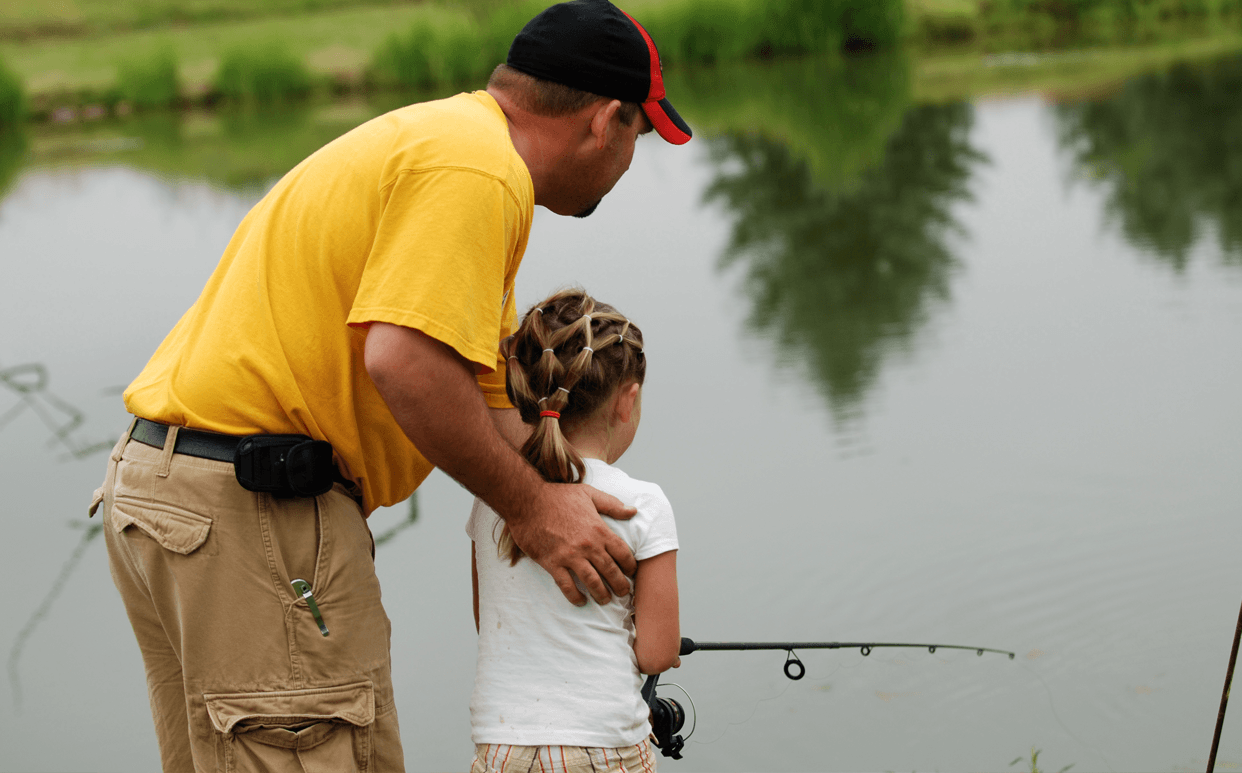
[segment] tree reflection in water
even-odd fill
[[[0,131],[0,202],[15,182],[19,173],[25,165],[28,145],[27,137],[24,131],[16,129]]]
[[[958,228],[951,211],[954,204],[971,198],[966,186],[973,167],[985,158],[967,142],[973,116],[970,104],[911,107],[885,144],[882,157],[851,182],[822,183],[806,161],[778,142],[763,136],[733,133],[711,140],[711,153],[719,171],[704,197],[724,205],[734,217],[732,238],[720,265],[743,267],[745,288],[752,305],[748,327],[778,344],[781,363],[802,366],[825,396],[838,422],[855,416],[887,357],[908,351],[936,305],[949,300],[949,278],[955,262],[945,238]]]
[[[1129,80],[1113,97],[1056,106],[1061,145],[1071,154],[1079,174],[1108,190],[1107,212],[1119,225],[1126,239],[1141,249],[1150,250],[1179,273],[1186,268],[1192,248],[1205,236],[1215,233],[1227,264],[1242,266],[1242,57],[1233,57],[1205,66],[1179,65],[1165,72]]]

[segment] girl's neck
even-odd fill
[[[612,455],[615,451],[613,433],[610,427],[604,422],[589,422],[576,428],[571,432],[565,434],[566,441],[571,444],[580,456],[585,459],[594,459],[610,463],[621,457],[619,453]]]

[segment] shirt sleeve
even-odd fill
[[[468,536],[473,540],[477,542],[479,538],[477,536],[483,516],[485,505],[481,499],[475,498],[471,513],[466,523],[465,530]]]
[[[636,560],[644,560],[679,548],[675,522],[671,505],[657,485],[653,491],[642,494],[635,503],[640,515],[647,521],[646,528],[640,530],[638,541],[634,552]]]
[[[507,371],[505,359],[499,354],[499,340],[497,346],[496,362],[493,372],[477,376],[477,381],[489,408],[507,409],[514,407],[508,398],[506,390]],[[517,320],[516,307],[512,297],[514,292],[509,292],[505,299],[505,306],[502,312],[502,324],[500,338],[502,340],[515,332],[517,328]]]
[[[403,171],[386,190],[382,216],[348,318],[349,325],[364,325],[378,321],[414,328],[446,344],[487,373],[496,370],[502,327],[510,301],[504,289],[507,264],[521,237],[519,205],[501,180],[477,170],[455,168]]]

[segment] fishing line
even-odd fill
[[[727,722],[721,733],[713,739],[705,741],[695,741],[696,744],[703,745],[708,745],[713,744],[721,739],[728,733],[730,728],[748,723],[755,715],[760,704],[774,700],[783,696],[790,686],[787,682],[783,689],[775,695],[760,699],[754,702],[751,712],[746,718],[738,722]]]
[[[785,687],[777,694],[756,700],[753,704],[751,714],[739,722],[727,722],[721,733],[713,739],[707,741],[701,740],[694,742],[699,745],[708,745],[713,744],[723,738],[729,732],[730,728],[743,725],[751,720],[757,712],[758,707],[761,703],[773,701],[785,694],[791,686],[790,680],[786,679]],[[812,677],[811,682],[826,683],[838,672],[842,670],[856,670],[857,664],[853,666],[836,665],[825,677],[819,678]]]
[[[1096,747],[1085,742],[1064,723],[1057,712],[1052,692],[1048,685],[1041,675],[1028,666],[1019,664],[1019,666],[1035,677],[1044,689],[1047,697],[1050,709],[1059,726],[1071,737],[1082,746],[1096,754],[1104,761],[1110,772],[1115,773],[1106,755]]]

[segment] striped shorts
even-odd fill
[[[495,744],[478,744],[470,773],[655,773],[657,768],[655,757],[648,742],[644,740],[637,745],[620,748],[602,748],[559,746],[518,746]]]

